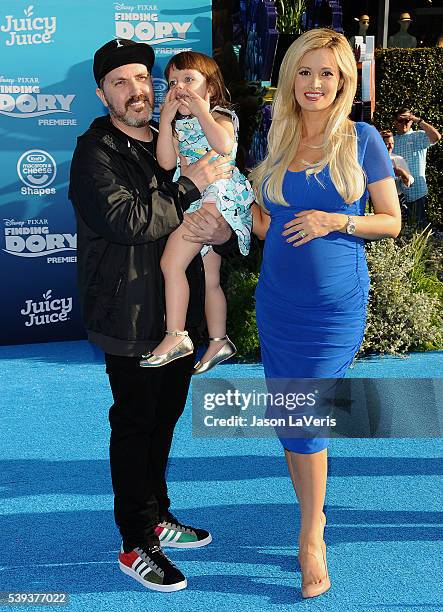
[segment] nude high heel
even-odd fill
[[[306,551],[306,552],[299,551],[298,557],[302,575],[302,580],[301,593],[303,598],[312,598],[320,595],[329,590],[331,586],[326,559],[326,546],[324,540],[322,540],[321,548],[321,562],[323,563],[325,570],[325,574],[321,581],[317,583],[313,583],[303,584],[303,571],[301,559],[302,556],[307,554],[315,556],[320,561],[320,557],[317,554]],[[323,533],[326,524],[326,520],[321,520],[321,526]]]
[[[303,584],[303,576],[302,581],[301,593],[303,598],[312,598],[320,595],[327,591],[331,586],[326,560],[326,546],[324,542],[322,542],[322,561],[324,565],[325,569],[325,575],[319,583],[313,583]],[[316,554],[308,552],[303,553],[304,555],[309,554],[315,556],[319,559],[319,558]],[[303,568],[302,570],[302,577],[303,575]]]

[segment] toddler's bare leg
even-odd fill
[[[226,335],[226,316],[227,308],[226,299],[220,284],[220,275],[221,257],[211,249],[203,258],[203,262],[205,270],[205,281],[206,285],[205,300],[205,310],[209,334],[210,337],[222,337]],[[221,341],[211,341],[207,350],[200,360],[202,364],[210,360],[227,341],[223,340]]]
[[[161,268],[165,281],[166,317],[166,330],[177,330],[184,331],[189,298],[189,287],[186,275],[186,270],[191,261],[201,250],[201,244],[187,241],[183,239],[186,229],[180,225],[169,237],[161,261]],[[162,341],[152,352],[157,355],[162,355],[171,349],[181,341],[182,337],[166,336]]]
[[[220,285],[220,275],[221,257],[211,249],[203,258],[203,262],[205,271],[205,311],[209,335],[211,337],[222,337],[226,335],[226,312],[227,310],[226,299]],[[207,350],[199,362],[204,363],[213,357],[225,343],[224,339],[223,341],[211,341]],[[216,217],[220,217],[221,213],[217,208],[215,201],[208,199],[203,202],[203,207]]]

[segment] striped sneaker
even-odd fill
[[[146,587],[153,590],[165,592],[177,591],[186,588],[187,584],[186,578],[163,552],[159,546],[155,546],[140,548],[136,548],[125,554],[123,544],[119,556],[119,566],[122,572],[130,576]]]
[[[162,547],[189,548],[195,548],[204,546],[208,544],[212,541],[212,536],[208,531],[201,529],[194,528],[190,526],[181,524],[170,512],[166,518],[156,526],[155,532],[158,537]]]

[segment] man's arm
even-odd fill
[[[427,123],[423,118],[417,117],[412,114],[406,114],[398,116],[401,118],[410,118],[413,122],[417,124],[418,128],[424,131],[428,137],[431,145],[436,144],[441,139],[441,135],[436,128],[434,128],[431,124]]]
[[[419,129],[423,129],[428,137],[430,141],[431,145],[433,145],[440,141],[441,137],[441,135],[436,128],[435,128],[430,124],[421,119],[422,120],[418,121],[418,125]]]
[[[156,240],[172,232],[182,221],[182,208],[186,208],[193,201],[201,195],[193,183],[185,178],[176,183],[165,181],[158,185],[153,172],[150,185],[142,191],[131,183],[118,158],[112,150],[108,151],[93,143],[85,141],[76,149],[71,167],[70,198],[86,224],[96,233],[110,242],[125,244],[138,244]]]
[[[394,163],[394,172],[396,176],[400,178],[404,186],[408,188],[414,183],[414,178],[411,173],[408,165],[405,159],[401,156],[397,156]]]
[[[132,184],[124,171],[119,168],[118,158],[115,153],[90,142],[85,141],[80,144],[75,152],[71,168],[70,199],[87,225],[95,232],[109,241],[124,244],[137,244],[156,240],[172,232],[181,223],[183,216],[182,211],[187,209],[191,203],[200,198],[201,192],[209,183],[220,178],[228,178],[227,165],[225,161],[209,164],[209,156],[193,165],[189,172],[185,173],[175,182],[164,180],[158,184],[153,172],[150,186],[142,193]]]

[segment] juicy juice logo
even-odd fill
[[[25,308],[21,309],[21,315],[28,317],[24,324],[28,327],[35,325],[42,325],[68,321],[68,313],[72,311],[72,297],[56,299],[52,299],[52,290],[49,290],[42,295],[44,301],[34,301],[30,299],[25,301]]]
[[[47,44],[53,42],[52,37],[56,31],[56,17],[35,17],[33,12],[34,6],[30,5],[24,11],[24,17],[17,18],[12,15],[5,15],[6,22],[0,26],[0,31],[9,35],[5,42],[6,46],[21,45],[30,45]]]

